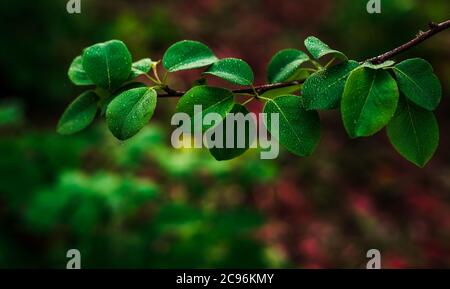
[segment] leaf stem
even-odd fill
[[[147,73],[143,74],[151,81],[156,84],[158,84],[158,81],[152,77]]]
[[[319,70],[323,69],[323,66],[318,62],[312,59],[309,61]]]
[[[335,57],[331,59],[325,66],[325,68],[327,68],[337,59]]]
[[[258,92],[253,84],[251,86],[253,90],[255,98],[259,98],[260,97]]]
[[[162,83],[161,79],[160,79],[158,74],[156,64],[154,67],[153,65],[152,71],[153,69],[153,73],[158,83],[158,84],[162,84]]]
[[[244,106],[247,105],[249,103],[255,99],[256,99],[254,96],[248,99],[240,105]]]
[[[266,101],[272,101],[272,99],[264,97],[261,97],[260,95],[260,99],[262,99]]]
[[[302,70],[303,70],[314,73],[317,72],[317,69],[311,68],[302,68]]]
[[[167,70],[164,74],[163,79],[162,83],[163,82],[164,85],[166,82],[169,74]]]

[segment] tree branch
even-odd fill
[[[424,32],[420,31],[415,38],[408,42],[392,50],[380,55],[367,60],[366,61],[376,64],[379,64],[398,55],[414,47],[428,39],[436,34],[449,28],[450,28],[450,20],[439,23],[429,22],[429,30]]]
[[[365,62],[370,62],[374,64],[379,64],[384,62],[414,47],[435,35],[449,28],[450,28],[450,20],[439,23],[429,22],[429,30],[424,32],[420,31],[415,38],[404,44],[387,52],[375,57],[366,60]],[[293,81],[289,82],[270,84],[266,84],[253,87],[234,90],[232,92],[236,94],[247,94],[245,93],[254,94],[254,88],[259,95],[267,91],[274,89],[287,87],[297,85],[303,83],[303,81]],[[168,85],[162,89],[166,92],[158,95],[158,97],[180,97],[184,95],[187,91],[181,91],[172,89]]]
[[[304,82],[302,81],[290,81],[292,82],[287,82],[271,84],[267,84],[256,86],[253,88],[246,88],[233,90],[232,92],[236,94],[254,94],[254,89],[259,94],[261,94],[267,91],[279,88],[282,88],[301,84]],[[162,94],[158,94],[158,97],[179,97],[183,96],[186,92],[185,91],[181,91],[175,90],[167,86],[166,87],[162,89],[166,92]]]

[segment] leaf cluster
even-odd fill
[[[120,140],[130,139],[150,121],[156,107],[159,92],[169,92],[166,82],[167,74],[183,70],[203,68],[202,77],[179,100],[176,111],[183,112],[196,119],[194,105],[202,105],[204,114],[215,111],[222,118],[222,122],[203,127],[203,131],[213,130],[222,125],[230,112],[248,114],[245,104],[255,99],[264,102],[264,113],[279,113],[279,126],[276,134],[281,145],[297,156],[308,156],[316,149],[320,138],[320,124],[319,111],[339,109],[345,129],[351,138],[372,136],[386,127],[388,136],[395,149],[408,160],[421,167],[429,161],[437,148],[439,139],[438,124],[433,113],[441,99],[441,85],[428,62],[420,58],[408,59],[397,64],[391,60],[376,65],[368,62],[362,63],[350,59],[343,53],[331,48],[316,37],[308,37],[305,41],[305,47],[309,54],[297,49],[284,49],[275,54],[267,66],[267,83],[272,84],[284,83],[283,88],[267,89],[260,95],[254,85],[254,74],[250,65],[241,59],[233,58],[219,59],[210,48],[201,42],[187,40],[178,42],[168,48],[161,61],[155,62],[148,58],[133,62],[131,54],[123,42],[115,40],[97,44],[85,49],[81,55],[75,58],[68,71],[68,76],[74,84],[82,86],[95,86],[95,88],[84,92],[71,103],[60,119],[57,130],[62,134],[71,134],[86,128],[99,112],[106,117],[106,121],[112,134]],[[245,148],[212,148],[211,153],[217,160],[229,160],[242,154],[251,146],[248,139]],[[206,76],[220,78],[234,85],[252,87],[253,93],[243,93],[226,88],[208,86]],[[135,80],[143,74],[153,83],[149,86]],[[239,93],[251,97],[244,103],[239,103],[236,97]],[[165,77],[159,77],[157,67],[160,62],[166,71]],[[270,117],[264,120],[267,128],[271,130]]]

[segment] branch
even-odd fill
[[[370,62],[374,64],[379,64],[400,54],[414,47],[435,35],[442,31],[450,28],[450,20],[439,23],[429,22],[429,30],[424,32],[420,31],[416,37],[408,42],[383,54],[369,59],[364,62]],[[267,84],[256,86],[253,88],[248,88],[233,90],[232,92],[236,94],[247,94],[245,93],[254,94],[255,89],[258,94],[261,94],[267,91],[274,89],[292,86],[297,85],[303,83],[303,81],[291,81],[293,82],[288,82],[271,84]],[[162,94],[158,94],[158,97],[180,97],[184,95],[187,91],[178,91],[167,86],[162,89],[166,92]]]
[[[380,55],[367,60],[367,61],[375,64],[379,64],[400,54],[414,47],[435,35],[436,34],[449,28],[450,28],[450,20],[439,23],[430,22],[429,27],[430,29],[424,32],[420,31],[416,37],[410,41],[392,50]]]
[[[282,88],[301,84],[305,81],[290,81],[292,82],[287,82],[271,84],[266,84],[258,86],[253,87],[255,88],[251,88],[237,89],[232,91],[233,93],[238,94],[254,94],[254,90],[255,91],[259,94],[261,94],[267,91],[279,88]],[[179,97],[183,96],[186,92],[185,91],[181,91],[175,90],[167,86],[162,89],[167,93],[159,94],[158,93],[158,97]]]

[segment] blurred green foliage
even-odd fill
[[[120,144],[106,133],[103,127],[95,127],[76,137],[62,138],[53,133],[25,132],[0,139],[0,151],[9,152],[0,159],[0,229],[2,237],[0,245],[0,267],[21,266],[50,266],[60,268],[65,266],[65,252],[72,247],[82,251],[82,267],[149,267],[153,268],[206,267],[264,267],[270,265],[270,260],[263,245],[259,243],[253,234],[263,221],[261,213],[243,206],[247,191],[257,183],[271,182],[275,177],[275,169],[271,163],[260,163],[256,154],[249,154],[245,163],[224,164],[216,162],[206,150],[193,153],[189,151],[172,152],[164,140],[166,133],[156,126],[146,128],[133,140]],[[226,185],[231,179],[246,180],[230,188]],[[91,160],[89,168],[84,166],[86,157]],[[194,178],[200,174],[204,177],[204,181]],[[11,248],[8,239],[15,244]]]
[[[22,102],[15,100],[8,99],[10,100],[0,101],[0,128],[19,126],[23,123],[24,119],[24,114]]]
[[[81,49],[93,43],[104,41],[108,39],[120,39],[126,42],[137,58],[147,57],[148,50],[157,51],[166,47],[167,44],[178,38],[177,29],[172,20],[168,15],[168,7],[162,6],[152,9],[152,3],[145,4],[142,10],[135,10],[118,0],[105,2],[101,1],[83,1],[82,6],[83,13],[71,15],[66,10],[66,2],[57,0],[27,1],[6,0],[1,2],[0,17],[2,23],[0,30],[3,39],[7,40],[9,44],[0,46],[0,64],[2,91],[2,95],[24,98],[29,106],[46,106],[48,113],[58,114],[61,107],[77,93],[67,78],[66,72],[75,54],[79,53]],[[32,114],[41,115],[40,111],[32,110]]]

